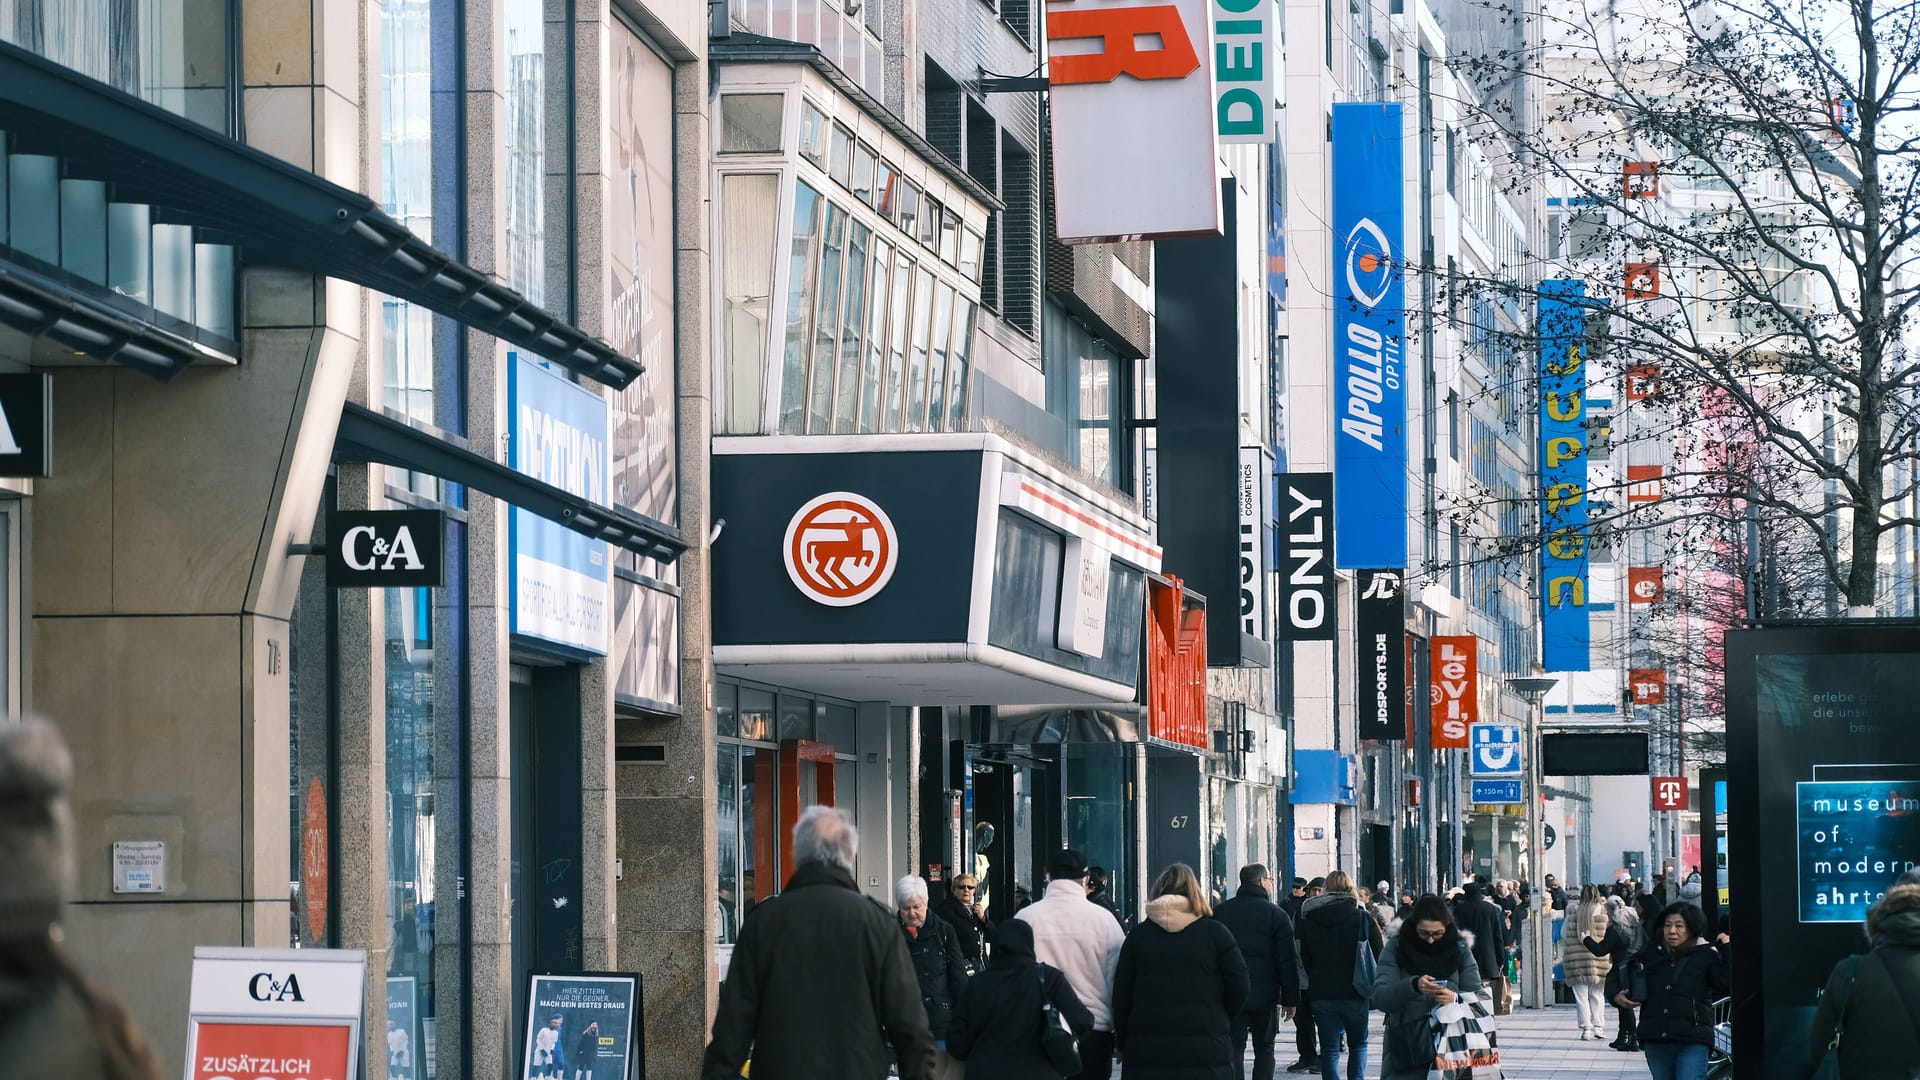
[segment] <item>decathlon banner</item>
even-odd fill
[[[1403,171],[1401,104],[1395,103],[1340,103],[1333,105],[1332,220],[1335,239],[1334,258],[1335,555],[1339,568],[1404,568],[1407,564],[1406,398],[1403,376],[1405,322],[1402,260],[1404,248]]]
[[[1542,663],[1547,672],[1589,671],[1591,633],[1589,599],[1587,406],[1584,327],[1584,283],[1571,280],[1552,280],[1541,283],[1536,315],[1540,342],[1542,513]]]

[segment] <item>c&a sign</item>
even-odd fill
[[[331,588],[377,587],[433,587],[442,584],[444,515],[437,511],[403,510],[399,511],[332,511],[328,513],[327,580]]]

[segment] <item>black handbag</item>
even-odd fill
[[[1083,1069],[1077,1039],[1069,1025],[1049,997],[1045,980],[1046,964],[1036,964],[1036,976],[1039,982],[1041,1001],[1041,1042],[1042,1050],[1050,1065],[1063,1077],[1075,1076]]]

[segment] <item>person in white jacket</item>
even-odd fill
[[[1049,881],[1042,898],[1021,910],[1015,918],[1032,926],[1037,960],[1060,970],[1093,1019],[1093,1030],[1080,1043],[1081,1070],[1078,1080],[1111,1080],[1114,1046],[1112,998],[1115,972],[1126,934],[1110,912],[1087,899],[1088,864],[1083,854],[1073,848],[1054,852],[1047,866]]]

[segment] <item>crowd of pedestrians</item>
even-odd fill
[[[1125,1080],[1245,1080],[1249,1045],[1253,1080],[1273,1080],[1280,1024],[1293,1021],[1301,1056],[1287,1072],[1317,1072],[1325,1080],[1363,1080],[1368,1074],[1370,1012],[1384,1013],[1380,1080],[1423,1080],[1461,1046],[1456,1028],[1483,1038],[1491,1016],[1511,1010],[1511,983],[1525,919],[1565,919],[1561,960],[1581,1041],[1602,1039],[1609,1006],[1616,1012],[1614,1048],[1643,1053],[1652,1080],[1705,1080],[1716,1006],[1732,989],[1727,934],[1712,932],[1695,894],[1667,868],[1645,893],[1623,883],[1568,892],[1549,876],[1539,891],[1511,882],[1472,881],[1450,896],[1395,894],[1387,881],[1362,889],[1344,871],[1292,882],[1284,897],[1264,865],[1242,867],[1237,892],[1215,904],[1191,867],[1176,863],[1155,878],[1138,925],[1128,932],[1099,872],[1075,849],[1052,853],[1042,894],[997,924],[977,900],[978,880],[957,875],[938,904],[929,904],[928,883],[911,875],[896,883],[893,910],[859,894],[852,877],[858,838],[845,812],[814,806],[794,829],[795,872],[777,901],[763,904],[739,933],[707,1051],[703,1080],[802,1080],[899,1076],[906,1080],[1111,1080],[1117,1064]],[[1889,890],[1867,922],[1872,951],[1836,966],[1813,1024],[1814,1062],[1831,1053],[1846,1080],[1909,1080],[1920,1057],[1920,882]]]

